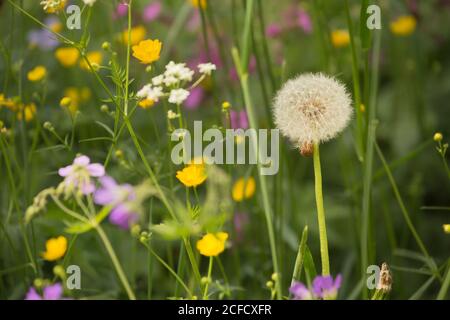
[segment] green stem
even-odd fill
[[[126,68],[126,73],[125,86],[124,107],[124,115],[126,116],[128,115],[129,93],[129,73],[130,61],[131,39],[131,18],[132,0],[130,0],[128,4],[128,38],[127,47]]]
[[[189,296],[190,297],[194,296],[188,287],[185,283],[169,265],[157,254],[156,253],[148,244],[144,243],[143,242],[144,245],[153,256],[170,272],[176,279],[181,286],[185,289]]]
[[[209,283],[211,282],[211,278],[213,263],[213,259],[212,255],[209,259],[209,265],[208,270],[207,281],[204,290],[203,296],[203,300],[207,300],[208,298],[208,293]]]
[[[111,259],[120,280],[130,300],[136,300],[136,297],[133,291],[130,286],[130,285],[122,268],[115,252],[107,236],[104,231],[100,225],[97,225],[95,228],[99,235]]]
[[[261,194],[263,201],[264,212],[266,221],[272,259],[273,269],[276,274],[281,277],[279,270],[275,236],[274,232],[273,221],[272,222],[273,216],[269,198],[269,194],[266,179],[261,173],[262,166],[259,160],[257,163]],[[242,68],[241,61],[237,49],[233,47],[232,53],[236,68],[238,70],[245,104],[249,119],[250,127],[256,130],[258,129],[256,114],[250,93],[248,81],[248,74],[247,70]],[[276,282],[277,299],[282,299],[282,293],[281,280]],[[251,151],[260,159],[259,154],[258,144],[254,141],[250,144],[255,148]],[[256,139],[252,134],[251,139]]]
[[[437,299],[438,300],[444,300],[447,294],[448,290],[450,286],[450,259],[448,262],[448,266],[446,275],[441,288],[438,294]]]
[[[350,11],[349,1],[347,0],[345,1],[346,9],[346,13],[347,21],[350,37],[350,42],[352,58],[352,72],[354,93],[355,105],[355,109],[357,124],[356,132],[357,148],[357,154],[360,161],[364,161],[363,152],[363,141],[364,137],[363,130],[363,126],[361,110],[361,91],[360,87],[359,66],[359,62],[356,50],[356,46],[353,25],[351,18]]]
[[[369,263],[369,240],[370,220],[370,206],[372,186],[371,182],[372,178],[374,145],[376,128],[377,123],[376,116],[376,107],[378,86],[379,64],[379,58],[381,39],[381,32],[375,30],[372,70],[370,81],[370,97],[368,105],[368,124],[365,155],[364,158],[364,165],[362,207],[361,250],[361,270],[362,279],[365,279],[366,275],[366,269]],[[362,289],[363,298],[368,298],[368,292],[364,286]]]
[[[314,144],[314,154],[313,158],[314,162],[315,188],[315,192],[317,209],[317,213],[319,230],[320,244],[320,248],[322,267],[322,275],[326,276],[330,275],[330,268],[328,248],[328,244],[326,227],[326,223],[323,200],[322,185],[322,177],[321,170],[320,157],[319,144]]]
[[[379,157],[384,167],[385,167],[386,173],[402,213],[406,223],[410,231],[415,239],[418,246],[423,254],[430,269],[438,278],[438,279],[442,280],[441,276],[429,253],[420,237],[412,221],[401,196],[397,185],[390,169],[388,165],[382,152],[377,143],[375,143],[375,147]]]

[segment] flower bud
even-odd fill
[[[433,139],[435,142],[439,142],[443,140],[443,136],[442,133],[438,132],[436,132],[433,137]]]
[[[110,42],[105,41],[104,43],[103,41],[102,48],[103,50],[108,51],[110,50],[111,46]]]

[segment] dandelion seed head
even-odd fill
[[[273,113],[275,122],[282,134],[290,139],[296,146],[300,147],[313,143],[319,143],[327,141],[335,137],[346,128],[352,115],[351,99],[344,85],[334,78],[320,73],[316,74],[308,73],[299,76],[286,82],[274,99]]]

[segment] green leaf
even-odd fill
[[[312,286],[311,285],[312,280],[316,277],[317,273],[313,258],[310,250],[308,246],[305,243],[305,248],[304,267],[308,286]]]
[[[100,224],[109,214],[111,210],[111,206],[105,206],[107,207],[103,207],[101,211],[95,216],[94,221],[96,222],[79,222],[67,224],[69,226],[64,231],[70,234],[80,234],[85,233],[89,231],[94,228],[96,224]]]
[[[114,133],[112,129],[111,129],[105,124],[99,121],[95,121],[95,123],[103,128],[113,137],[114,137]]]

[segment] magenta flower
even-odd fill
[[[187,109],[194,110],[198,108],[203,100],[205,96],[205,92],[203,88],[201,87],[195,87],[190,91],[190,95],[189,96],[186,100],[183,106],[187,108]]]
[[[102,187],[95,192],[94,197],[95,204],[112,206],[113,208],[109,216],[110,222],[124,229],[128,229],[132,225],[138,220],[139,216],[135,209],[135,203],[136,195],[133,187],[128,184],[118,185],[114,179],[108,176],[105,176],[99,179]]]
[[[341,285],[342,279],[341,275],[337,275],[337,277],[333,280],[332,276],[318,276],[314,279],[313,284],[313,292],[316,297],[329,300],[332,299],[336,299],[338,291]]]
[[[312,33],[313,29],[312,23],[311,19],[309,15],[306,11],[301,9],[297,13],[297,23],[300,28],[306,33],[308,34]]]
[[[272,23],[266,27],[266,35],[271,38],[275,38],[279,36],[282,32],[282,28],[277,24],[276,23]]]
[[[159,1],[155,1],[148,5],[144,8],[143,16],[143,20],[146,22],[150,22],[157,19],[159,16],[161,12],[162,6],[160,2]]]
[[[54,283],[56,284],[45,286],[43,289],[43,295],[38,294],[35,288],[31,286],[26,295],[25,300],[58,300],[62,299],[63,289],[62,285],[59,283]]]
[[[230,116],[231,128],[234,129],[246,129],[249,127],[248,118],[246,111],[237,111],[231,110],[230,112]]]
[[[289,291],[293,296],[294,301],[295,300],[311,300],[313,299],[313,295],[311,293],[305,285],[299,282],[294,282],[290,288]]]
[[[341,285],[342,279],[341,275],[339,275],[333,280],[332,276],[323,276],[319,275],[314,278],[312,286],[312,290],[308,289],[303,283],[299,282],[294,282],[289,290],[292,295],[294,300],[307,300],[316,299],[329,300],[333,300],[337,298],[338,291]]]
[[[122,2],[118,4],[114,13],[113,14],[113,18],[116,19],[126,16],[128,11],[128,5]]]
[[[90,163],[90,159],[86,156],[82,155],[75,158],[72,165],[67,166],[59,169],[58,173],[60,176],[65,178],[64,182],[67,188],[79,188],[83,194],[87,195],[93,193],[95,190],[95,185],[91,177],[100,177],[104,176],[105,172],[103,165],[96,163]]]

